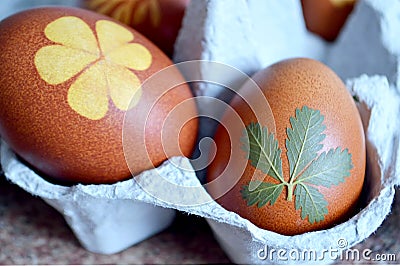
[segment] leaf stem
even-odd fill
[[[293,189],[294,185],[292,183],[288,183],[286,184],[288,188],[287,202],[288,201],[290,201],[291,203],[293,194]]]

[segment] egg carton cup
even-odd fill
[[[207,220],[212,229],[217,240],[230,259],[237,264],[318,264],[331,263],[340,258],[345,250],[349,249],[369,236],[378,228],[390,212],[395,192],[395,185],[399,184],[399,176],[400,164],[398,160],[399,150],[399,134],[396,126],[400,121],[392,121],[400,116],[400,96],[397,90],[389,85],[385,77],[376,76],[372,77],[364,76],[357,79],[348,80],[347,84],[350,91],[360,100],[359,109],[365,129],[368,156],[367,161],[368,166],[362,199],[367,204],[362,210],[350,219],[329,229],[292,236],[285,236],[259,228],[247,220],[237,219],[241,223],[237,224],[230,222],[221,222],[223,216],[218,219],[211,218]],[[233,218],[234,214],[224,214]]]
[[[119,252],[163,230],[173,222],[176,212],[175,210],[154,205],[149,199],[147,204],[141,199],[145,193],[133,178],[129,180],[110,185],[89,185],[61,186],[48,182],[19,160],[15,154],[3,140],[0,153],[2,167],[6,178],[34,196],[42,198],[48,204],[61,213],[77,238],[84,248],[95,253],[108,254]],[[171,168],[168,161],[157,169],[146,171],[138,176],[144,178],[156,171],[162,171],[166,176],[170,175],[179,176],[174,167],[170,173]],[[185,158],[175,158],[171,161],[176,165],[185,164]]]
[[[343,30],[335,42],[329,43],[307,31],[303,19],[300,1],[273,1],[265,2],[254,0],[243,1],[215,0],[192,1],[187,9],[182,28],[176,42],[174,59],[177,63],[189,60],[208,60],[229,65],[249,75],[278,61],[293,57],[309,57],[322,61],[332,68],[345,81],[350,92],[360,100],[358,107],[365,128],[367,151],[367,170],[362,199],[366,206],[347,222],[335,226],[330,229],[293,236],[285,236],[261,229],[231,213],[221,212],[213,217],[207,218],[217,240],[233,262],[241,264],[254,264],[329,263],[335,261],[322,253],[326,251],[349,249],[366,238],[378,228],[390,211],[396,187],[400,184],[398,155],[399,151],[399,134],[396,128],[399,124],[399,91],[397,84],[399,79],[400,31],[400,3],[396,1],[362,0],[358,1]],[[205,82],[192,85],[194,95],[215,97],[228,102],[232,94],[227,88]],[[316,258],[285,260],[290,252],[316,251]],[[213,135],[214,128],[208,126],[206,121],[200,126],[200,138]],[[212,109],[212,101],[199,103],[199,113]],[[201,80],[208,80],[209,72],[206,68],[200,69],[199,76]],[[286,256],[279,258],[277,251],[282,249]],[[237,76],[231,75],[230,80],[239,80]],[[268,256],[272,249],[275,253],[274,257]],[[200,174],[199,179],[204,180],[204,176]]]

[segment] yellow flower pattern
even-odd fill
[[[141,82],[132,70],[140,71],[148,69],[152,62],[151,53],[141,44],[133,43],[134,35],[127,29],[113,22],[105,20],[98,20],[95,26],[96,36],[92,30],[82,19],[72,16],[66,16],[49,23],[45,29],[45,36],[56,44],[43,47],[37,51],[34,62],[38,72],[43,80],[52,85],[58,85],[67,81],[76,76],[68,91],[68,103],[72,109],[84,117],[94,120],[102,119],[108,111],[110,98],[117,108],[125,111],[137,104],[141,95]]]

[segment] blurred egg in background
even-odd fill
[[[145,36],[155,44],[169,56],[172,56],[174,49],[174,44],[180,29],[185,10],[190,0],[82,0],[82,7],[110,16],[134,28]]]

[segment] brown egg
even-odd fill
[[[193,97],[180,72],[174,66],[165,80],[160,80],[156,86],[141,86],[148,77],[172,64],[169,58],[139,33],[111,18],[86,10],[74,8],[51,7],[28,10],[14,15],[0,22],[0,106],[0,135],[17,154],[40,173],[61,181],[88,183],[110,183],[129,178],[132,172],[136,174],[159,165],[168,157],[176,155],[190,156],[195,142],[197,127],[196,119],[187,122],[182,119],[183,115],[175,112],[170,114],[173,109],[182,102]],[[124,147],[122,138],[124,118],[127,113],[131,114],[127,124],[134,123],[135,127],[126,129],[124,133],[127,138],[139,132],[146,132],[142,140],[137,141],[129,147]],[[136,164],[127,165],[124,154],[124,148],[135,152]],[[185,105],[184,113],[196,117],[196,108],[194,102]],[[163,138],[174,141],[174,145],[168,143],[169,151],[167,156],[163,148]],[[170,83],[183,84],[172,89],[162,85]],[[168,124],[163,126],[162,122],[168,118]],[[175,129],[180,128],[179,135]],[[149,106],[153,107],[149,112]]]
[[[250,82],[245,83],[231,102],[232,110],[226,112],[221,122],[229,127],[219,126],[215,135],[216,155],[208,170],[208,191],[222,206],[248,219],[259,227],[287,235],[292,235],[329,228],[349,218],[354,212],[362,189],[365,171],[366,158],[365,141],[361,119],[353,99],[342,82],[333,71],[318,61],[298,58],[282,61],[256,73],[253,77],[268,102],[264,102]],[[264,144],[263,152],[268,152],[267,140],[254,133],[243,134],[252,125],[258,125],[263,128],[268,128],[282,152],[268,158],[280,158],[282,169],[280,176],[284,181],[280,181],[273,175],[279,172],[279,163],[274,163],[274,168],[264,168],[262,157],[259,165],[254,157],[249,157],[246,143],[252,143],[253,147]],[[263,185],[252,191],[248,198],[251,180],[262,181]],[[233,124],[236,111],[242,123]],[[258,141],[247,142],[251,135]],[[276,191],[266,189],[271,183]],[[287,185],[293,177],[291,191]],[[270,196],[276,200],[267,201]]]
[[[83,7],[112,17],[121,21],[126,24],[131,26],[140,32],[148,38],[169,56],[172,56],[174,49],[174,44],[181,26],[186,7],[190,0],[82,0]]]
[[[305,21],[307,29],[312,32],[317,34],[328,41],[334,41],[340,32],[348,17],[352,11],[355,4],[357,0],[301,0],[303,14]]]

